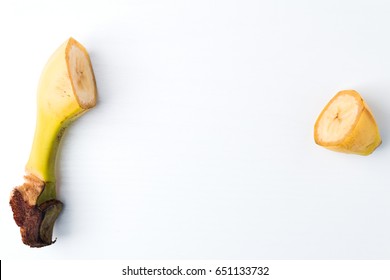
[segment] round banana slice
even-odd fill
[[[314,139],[317,144],[333,151],[363,155],[370,155],[381,143],[381,138],[377,124],[371,111],[359,93],[353,90],[344,90],[339,92],[333,97],[320,114],[314,126]]]

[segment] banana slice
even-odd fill
[[[339,152],[363,155],[370,155],[382,142],[377,124],[371,111],[358,92],[351,90],[345,90],[339,92],[333,97],[320,114],[314,126],[314,139],[317,144],[331,150]]]

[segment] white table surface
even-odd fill
[[[333,259],[390,259],[390,150],[389,146],[390,114],[390,2],[377,0],[277,1],[202,0],[192,1],[78,1],[2,1],[0,5],[1,42],[0,47],[1,106],[0,113],[1,134],[0,141],[0,259]],[[8,202],[11,189],[23,182],[24,166],[27,160],[34,131],[36,89],[40,73],[49,56],[70,35],[88,48],[93,64],[99,91],[98,106],[71,125],[64,137],[59,157],[58,172],[59,198],[66,205],[54,228],[58,243],[42,249],[31,249],[22,244]],[[330,98],[342,89],[356,89],[365,98],[376,116],[384,143],[369,157],[335,153],[315,145],[312,134],[315,120]]]

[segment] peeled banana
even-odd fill
[[[339,92],[333,97],[320,114],[314,126],[314,139],[317,144],[331,150],[339,152],[356,154],[361,155],[369,155],[382,143],[381,138],[377,124],[373,115],[368,106],[359,93],[354,90],[344,90]]]
[[[55,164],[58,147],[64,131],[71,122],[96,105],[97,97],[97,89],[92,65],[86,49],[74,39],[70,38],[58,48],[50,58],[44,68],[39,82],[37,98],[37,113],[35,133],[30,155],[26,168],[25,183],[12,191],[10,202],[16,223],[19,226],[23,242],[32,247],[41,247],[53,244],[52,235],[54,224],[62,208],[62,203],[56,199],[56,187]]]

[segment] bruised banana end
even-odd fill
[[[56,197],[56,184],[55,169],[56,157],[60,141],[65,129],[77,118],[96,105],[97,97],[97,89],[92,65],[86,49],[78,42],[71,37],[53,53],[43,70],[39,83],[37,97],[37,112],[35,133],[29,159],[26,165],[26,172],[24,184],[15,188],[11,194],[10,203],[16,223],[20,228],[23,243],[32,247],[41,247],[53,244],[52,236],[54,224],[64,205]]]
[[[382,142],[377,124],[371,111],[359,93],[353,90],[345,90],[339,92],[333,97],[320,114],[314,126],[314,139],[317,144],[331,150],[339,152],[363,155],[370,155]]]

